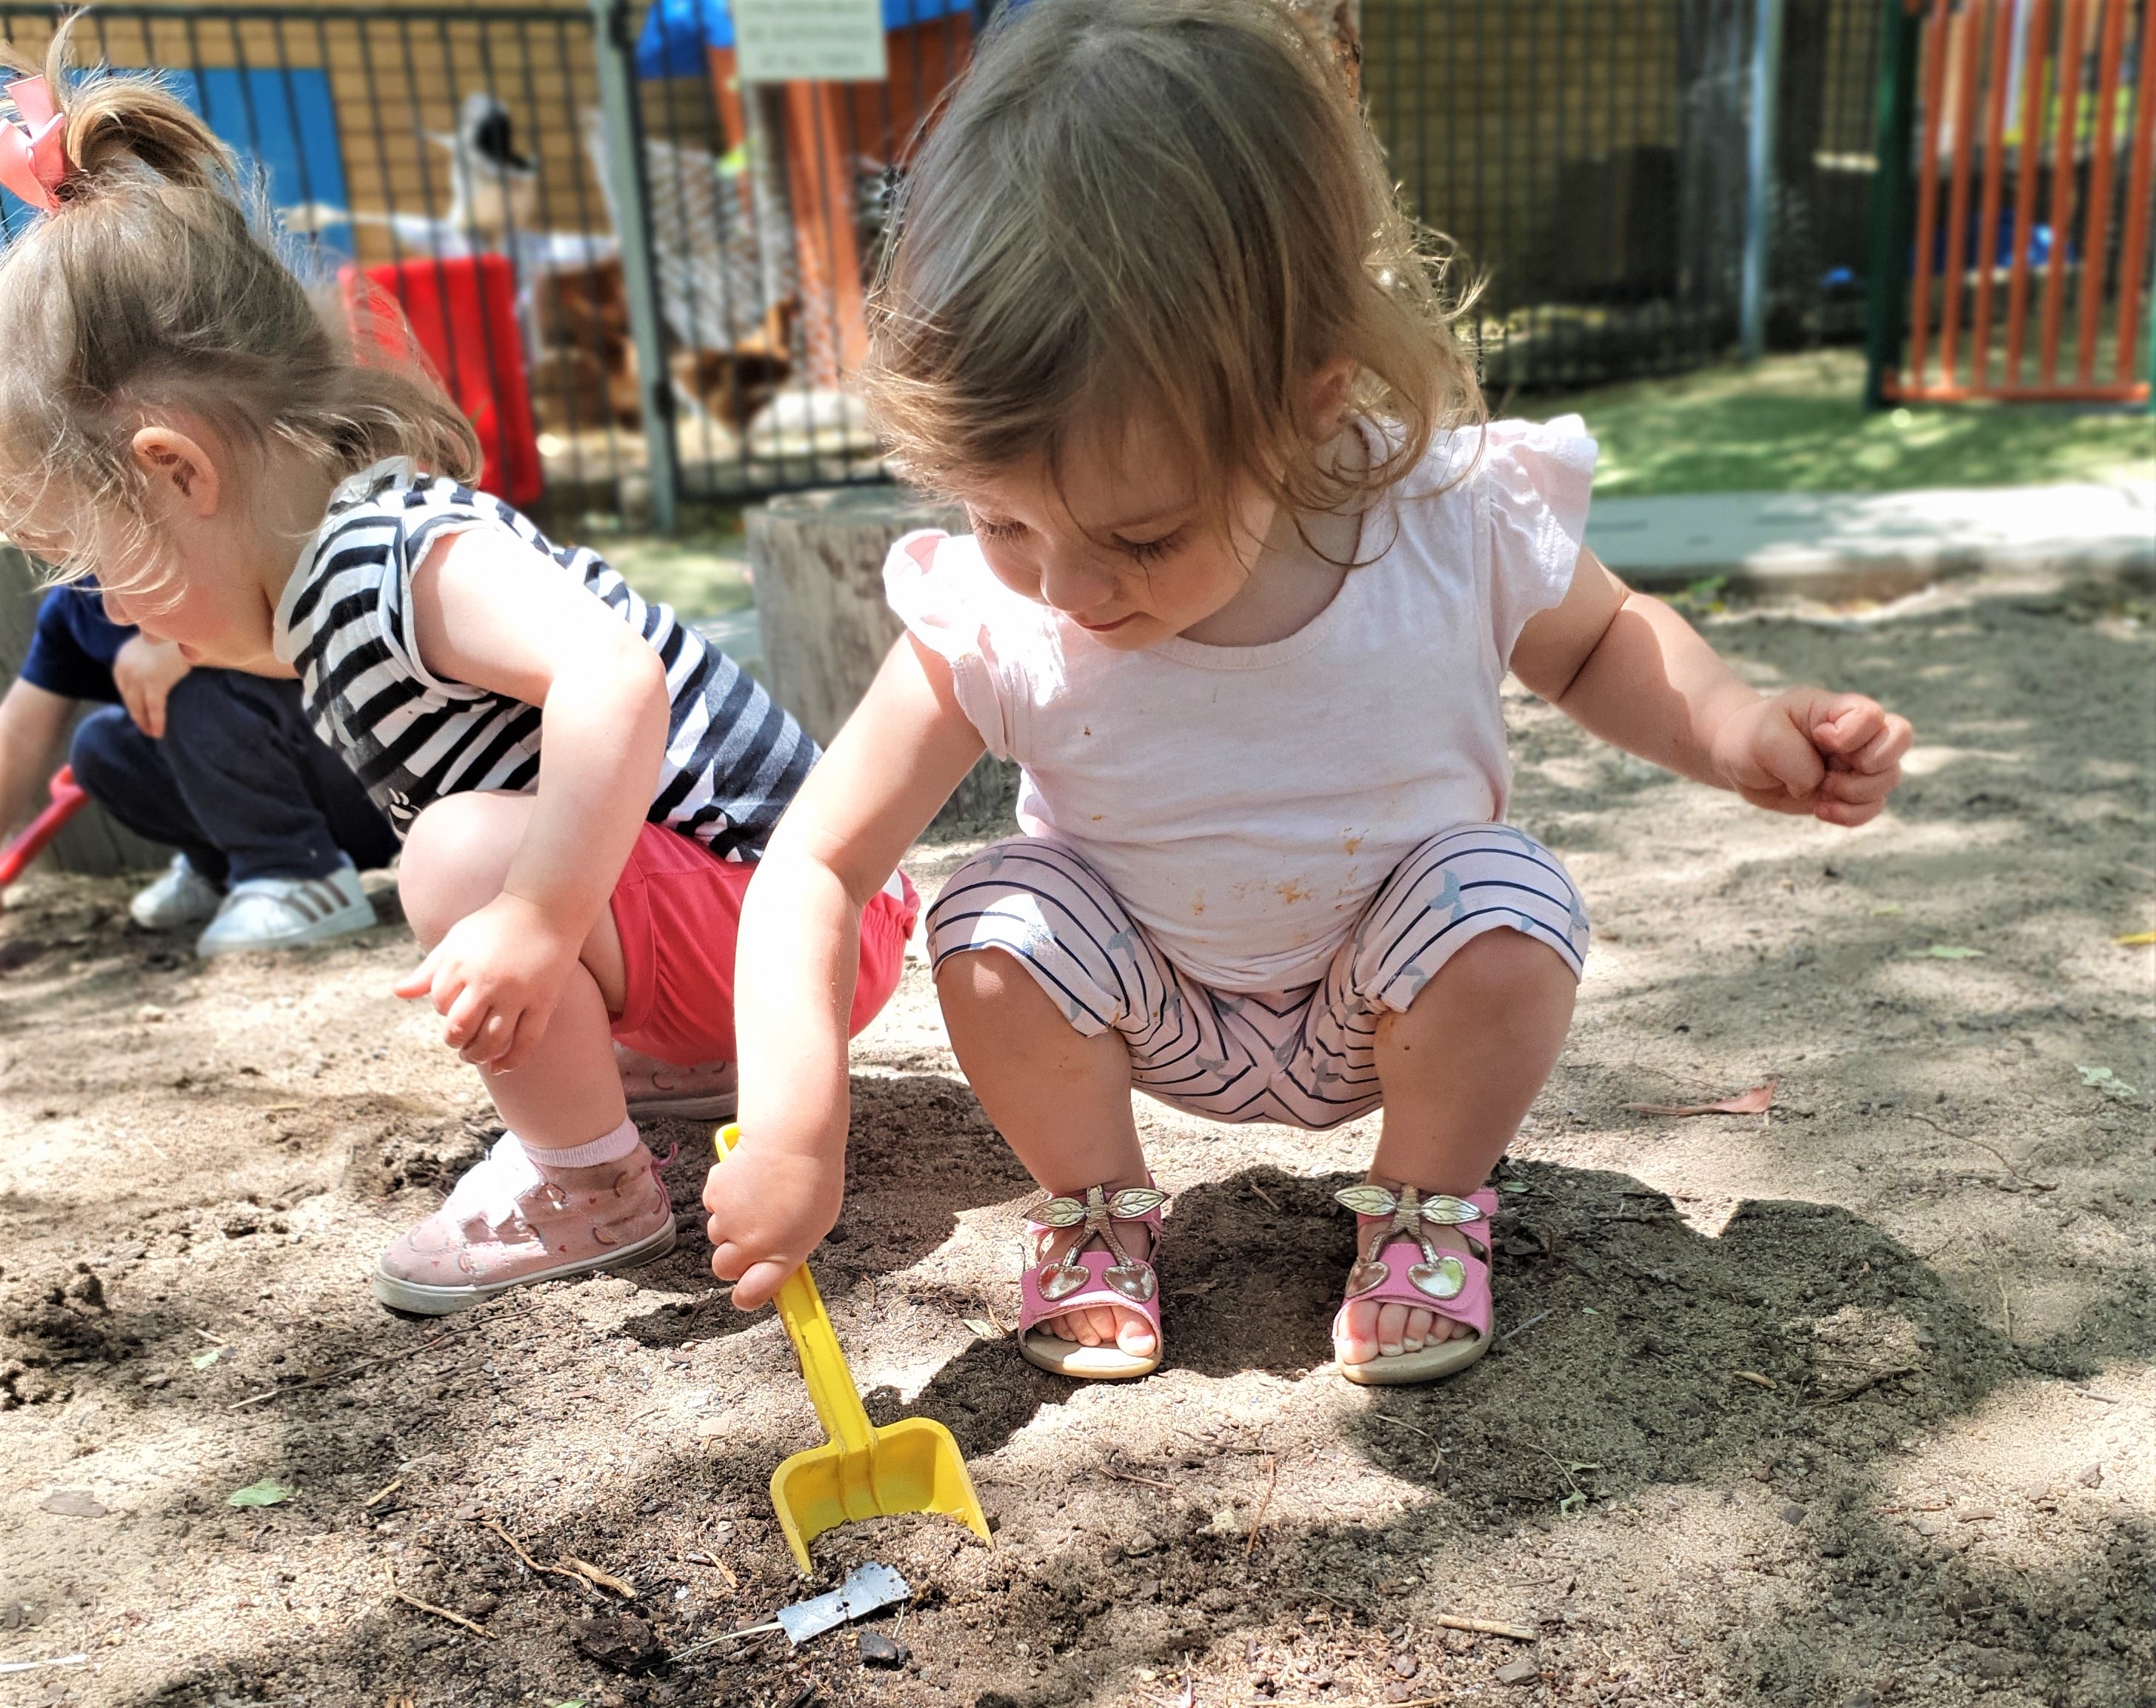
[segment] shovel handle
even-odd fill
[[[795,1351],[814,1408],[828,1438],[848,1451],[866,1450],[872,1444],[871,1427],[825,1307],[805,1263],[784,1278],[776,1295],[775,1306]],[[722,1163],[740,1138],[739,1127],[730,1122],[715,1134],[715,1151]]]
[[[14,882],[65,823],[89,801],[87,793],[74,779],[71,767],[62,767],[49,784],[50,803],[16,839],[0,849],[0,887]]]

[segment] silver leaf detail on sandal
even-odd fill
[[[1477,1207],[1462,1199],[1446,1194],[1437,1194],[1422,1199],[1419,1207],[1423,1218],[1429,1223],[1447,1225],[1460,1225],[1481,1219],[1483,1213]]]

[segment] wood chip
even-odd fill
[[[370,1509],[388,1498],[403,1485],[405,1480],[401,1475],[377,1490],[362,1503],[362,1510]]]
[[[562,1567],[630,1601],[637,1599],[637,1592],[632,1585],[594,1564],[577,1557],[564,1555],[562,1562]]]
[[[1976,1508],[1958,1515],[1958,1522],[1971,1523],[1995,1520],[1998,1515],[1995,1511],[1985,1508]]]
[[[725,1577],[730,1591],[739,1590],[739,1579],[725,1562],[714,1555],[697,1553],[688,1553],[679,1557],[686,1563],[715,1568]]]
[[[80,1490],[55,1490],[47,1494],[39,1503],[40,1510],[47,1513],[71,1517],[100,1517],[107,1515],[108,1509],[89,1491]]]
[[[1760,1372],[1747,1369],[1732,1372],[1733,1378],[1747,1382],[1767,1390],[1777,1390],[1779,1385],[1774,1379]]]
[[[1436,1616],[1433,1623],[1440,1628],[1480,1634],[1501,1637],[1516,1641],[1528,1642],[1538,1640],[1539,1629],[1497,1621],[1476,1618],[1447,1613]]]
[[[1276,1455],[1269,1456],[1267,1462],[1268,1479],[1265,1490],[1253,1520],[1245,1546],[1245,1558],[1246,1563],[1250,1558],[1270,1504],[1277,1481],[1278,1459]]]

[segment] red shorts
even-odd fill
[[[721,860],[695,840],[667,828],[645,823],[611,896],[611,911],[624,950],[626,990],[624,1010],[611,1025],[614,1040],[679,1067],[735,1059],[733,999],[736,945],[742,900],[757,866]],[[920,905],[912,885],[901,876],[870,901],[861,917],[860,962],[848,1031],[856,1034],[876,1016],[896,988]]]

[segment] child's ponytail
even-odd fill
[[[66,131],[70,182],[89,191],[116,174],[141,167],[175,186],[232,195],[239,176],[233,156],[198,115],[159,84],[149,79],[107,76],[86,82],[68,105]],[[57,90],[69,21],[56,36],[45,75],[49,87]]]
[[[0,529],[116,586],[159,578],[131,440],[146,417],[178,410],[207,424],[235,454],[259,454],[280,444],[341,477],[395,455],[461,480],[475,479],[480,459],[475,430],[411,355],[412,343],[378,294],[303,283],[230,152],[198,115],[155,80],[105,73],[69,75],[70,18],[57,33],[42,68],[0,43],[0,64],[35,79],[61,121],[65,150],[38,216],[0,250]]]

